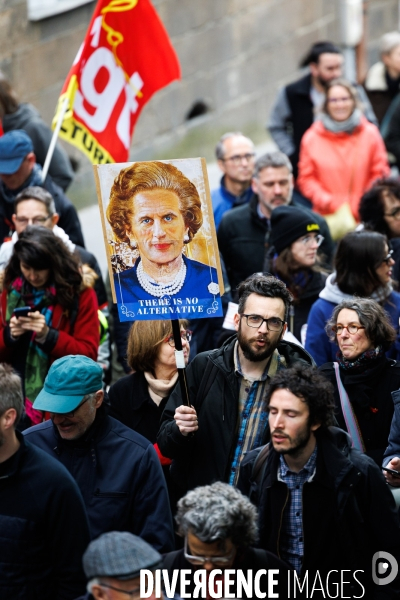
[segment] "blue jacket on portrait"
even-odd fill
[[[187,269],[183,286],[176,294],[159,298],[150,294],[140,285],[137,274],[137,269],[140,262],[140,257],[133,267],[122,272],[114,274],[114,283],[116,292],[119,315],[121,321],[132,320],[136,317],[144,320],[180,318],[203,318],[213,316],[223,316],[220,293],[217,287],[218,283],[217,270],[210,266],[188,258],[183,255],[182,257]]]

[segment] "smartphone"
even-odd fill
[[[396,470],[385,467],[382,467],[382,471],[383,470],[391,474],[395,477],[400,477],[400,472]]]
[[[24,307],[18,307],[14,309],[13,314],[16,318],[23,317],[27,317],[28,315],[28,313],[33,312],[33,309],[31,307],[27,306],[22,306]]]

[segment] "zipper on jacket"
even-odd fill
[[[287,505],[289,497],[289,489],[287,488],[286,500],[282,509],[281,514],[278,532],[277,543],[277,555],[280,559],[281,558],[279,549],[280,533],[281,535],[282,524],[284,511]]]

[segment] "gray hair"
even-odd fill
[[[247,497],[243,496],[240,491],[225,483],[217,482],[211,485],[199,487],[189,492],[178,501],[176,519],[179,534],[186,536],[189,532],[199,538],[202,542],[211,543],[216,541],[230,539],[235,546],[246,547],[254,544],[257,540],[258,535],[257,522],[257,510]]]
[[[215,148],[215,153],[217,160],[223,160],[225,156],[225,152],[224,143],[227,139],[234,137],[244,137],[249,141],[252,146],[255,146],[251,139],[246,136],[240,131],[235,132],[228,132],[223,135],[218,142]]]
[[[356,298],[343,301],[334,308],[331,318],[326,322],[325,331],[332,342],[336,342],[337,338],[336,334],[332,331],[332,327],[336,325],[339,313],[344,309],[352,310],[357,313],[360,323],[365,329],[365,333],[368,339],[373,343],[375,348],[381,346],[385,351],[389,349],[392,344],[396,339],[396,332],[391,323],[390,317],[386,312],[375,300],[368,298]]]
[[[5,363],[0,363],[0,416],[2,415],[11,408],[16,409],[17,417],[15,424],[19,421],[24,409],[24,399],[22,391],[22,384],[19,375],[15,372],[11,366]]]
[[[381,37],[379,45],[380,54],[385,55],[390,54],[392,50],[396,47],[400,45],[400,33],[397,31],[393,31],[385,34]]]
[[[38,186],[29,186],[20,192],[16,197],[14,203],[14,207],[15,213],[19,203],[28,200],[35,200],[45,205],[48,215],[50,216],[54,215],[56,211],[55,204],[54,200],[52,196],[47,190],[42,187]]]
[[[293,172],[293,168],[291,163],[287,155],[282,152],[278,151],[274,151],[265,154],[258,158],[255,163],[255,168],[253,177],[258,178],[260,172],[269,167],[273,168],[277,168],[286,167],[291,174]]]

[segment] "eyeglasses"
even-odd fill
[[[63,417],[70,417],[70,418],[74,417],[75,414],[82,406],[84,404],[89,400],[90,400],[92,396],[90,395],[79,404],[74,410],[67,413],[60,413],[58,414],[62,414]]]
[[[128,596],[133,599],[134,598],[139,598],[140,596],[140,587],[137,587],[132,590],[127,591],[113,586],[109,584],[103,583],[98,584],[102,587],[104,587]]]
[[[335,334],[340,335],[342,334],[344,329],[347,329],[348,333],[351,334],[356,334],[361,329],[365,329],[365,327],[354,323],[352,323],[346,326],[339,324],[332,327],[332,330]]]
[[[231,561],[234,556],[236,548],[233,548],[229,554],[221,556],[212,556],[208,557],[204,556],[195,556],[188,553],[187,546],[187,537],[185,537],[184,548],[184,556],[187,561],[194,565],[202,565],[206,563],[211,563],[216,566],[223,566],[227,564]]]
[[[47,220],[51,218],[52,215],[50,215],[46,217],[43,216],[39,217],[34,217],[33,219],[29,219],[24,217],[20,217],[16,216],[15,219],[19,224],[23,225],[27,225],[31,223],[34,225],[43,225]]]
[[[191,341],[193,332],[190,330],[180,331],[182,340],[185,340],[189,342]],[[175,347],[175,342],[174,337],[175,336],[171,335],[164,340],[164,341],[168,343],[171,347]]]
[[[388,217],[393,218],[396,220],[400,220],[400,207],[396,207],[391,213],[384,213],[384,216]]]
[[[278,332],[276,331],[281,331],[282,328],[285,323],[286,322],[276,317],[273,317],[266,319],[259,315],[253,315],[241,314],[240,317],[246,317],[246,322],[249,327],[256,328],[260,328],[265,321],[268,330]]]
[[[390,261],[394,259],[392,258],[393,252],[393,250],[390,250],[385,258],[382,259],[382,263],[385,262],[383,263],[389,264]]]
[[[304,245],[308,245],[314,242],[318,245],[316,246],[319,247],[322,243],[324,239],[324,236],[320,235],[314,236],[310,235],[306,235],[299,239]]]
[[[328,98],[327,102],[329,103],[336,104],[342,102],[342,103],[344,102],[353,101],[353,98],[350,96],[346,97],[336,98]]]
[[[225,163],[225,161],[230,161],[235,164],[239,164],[244,160],[248,161],[249,162],[254,159],[255,155],[255,153],[245,153],[247,154],[239,155],[234,155],[234,156],[222,159]]]

